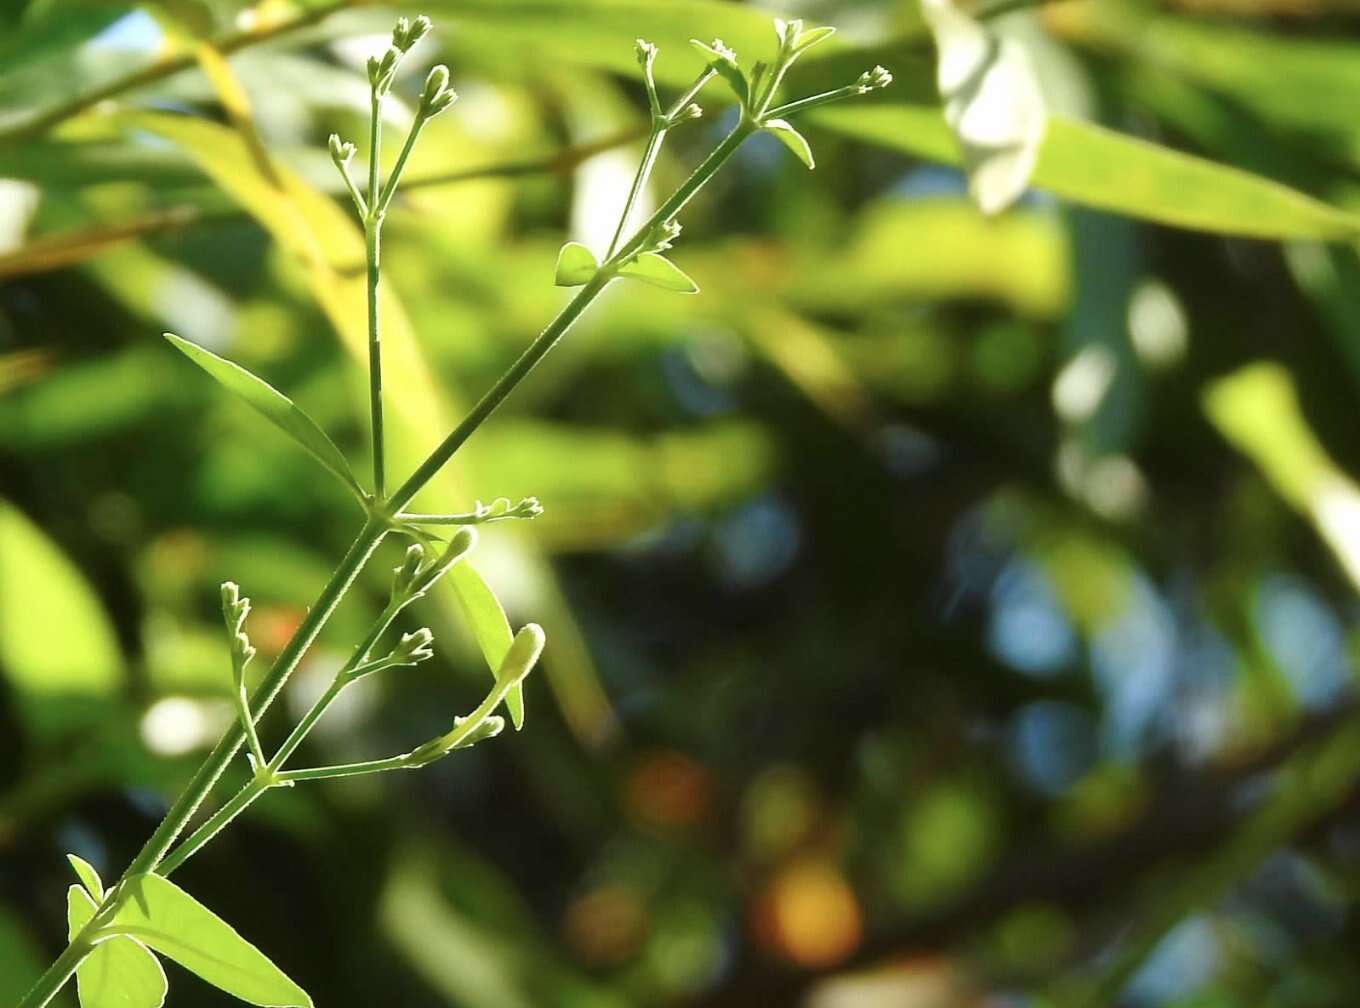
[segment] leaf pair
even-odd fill
[[[82,1008],[161,1008],[168,988],[164,971],[152,948],[218,988],[250,1004],[280,1008],[312,1008],[311,998],[273,963],[220,918],[169,880],[145,873],[123,881],[123,902],[111,920],[95,934],[98,943],[77,969],[77,989]],[[94,868],[74,855],[67,855],[82,884],[68,888],[68,928],[72,939],[92,920],[106,893]]]
[[[654,252],[644,252],[619,268],[617,275],[642,281],[662,289],[684,293],[697,293],[700,289],[691,278],[664,256]],[[601,267],[591,251],[579,242],[568,242],[560,251],[556,268],[555,285],[565,287],[581,286],[589,282]]]

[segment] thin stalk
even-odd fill
[[[612,256],[616,250],[642,190],[646,183],[654,166],[668,130],[658,118],[653,122],[643,157],[640,162],[615,231],[608,248],[606,259]]]
[[[413,768],[409,753],[384,759],[316,768],[302,769],[282,772],[278,779],[289,783],[339,778]]]
[[[157,866],[156,873],[162,876],[169,876],[220,832],[261,794],[268,789],[267,785],[253,779],[169,854]]]
[[[365,220],[368,313],[370,406],[374,488],[375,497],[381,502],[385,496],[385,465],[379,301],[381,228],[383,219],[379,181],[381,130],[380,96],[375,86],[372,92],[371,111],[370,152],[368,170],[368,215]]]
[[[859,86],[852,84],[840,88],[787,103],[766,113],[764,118],[771,119],[788,117],[818,106],[863,93]]]
[[[426,119],[423,115],[417,114],[398,158],[390,174],[379,201],[377,213],[380,220],[384,217],[398,186],[408,159],[413,150]]]

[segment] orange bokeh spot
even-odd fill
[[[569,905],[565,919],[565,930],[568,941],[584,961],[597,966],[614,966],[622,964],[634,955],[642,944],[649,926],[648,915],[639,895],[632,889],[619,885],[603,885],[581,895]]]
[[[691,825],[701,820],[708,811],[713,790],[712,776],[708,770],[692,758],[671,749],[644,754],[629,773],[625,785],[625,800],[630,811],[641,821],[655,826],[674,827]]]
[[[829,861],[812,859],[796,862],[779,871],[767,885],[754,906],[753,925],[757,939],[773,952],[802,966],[816,968],[832,966],[846,959],[858,946],[862,936],[862,916],[856,897],[839,869]]]

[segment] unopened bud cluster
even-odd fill
[[[329,151],[333,161],[339,166],[347,165],[355,156],[356,148],[353,143],[342,141],[337,134],[331,133],[328,142]]]
[[[893,76],[889,71],[880,65],[876,65],[875,67],[861,75],[858,79],[855,86],[858,94],[866,94],[874,90],[885,88],[893,82]]]
[[[413,632],[404,634],[390,654],[388,660],[395,665],[414,665],[433,657],[431,645],[433,641],[433,633],[427,628],[422,628]]]
[[[430,118],[444,111],[457,100],[458,94],[449,87],[450,73],[445,65],[437,65],[428,73],[419,101],[419,115],[425,118]]]
[[[223,619],[227,627],[234,671],[239,673],[256,654],[256,650],[251,644],[244,630],[244,624],[251,608],[250,599],[240,596],[239,585],[228,580],[221,585],[221,596]]]

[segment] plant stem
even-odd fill
[[[49,1003],[75,972],[80,963],[87,957],[94,947],[85,936],[85,931],[89,929],[88,924],[66,948],[20,1002],[17,1008],[39,1008]]]
[[[667,130],[660,118],[654,118],[643,157],[640,162],[605,258],[607,259],[615,253],[642,189],[649,177],[665,138]]]
[[[367,203],[370,212],[364,220],[366,244],[369,353],[369,380],[374,489],[375,496],[381,502],[385,496],[385,471],[379,302],[381,230],[385,208],[379,205],[382,195],[379,189],[379,172],[381,129],[380,97],[375,87],[372,93],[370,147]]]

